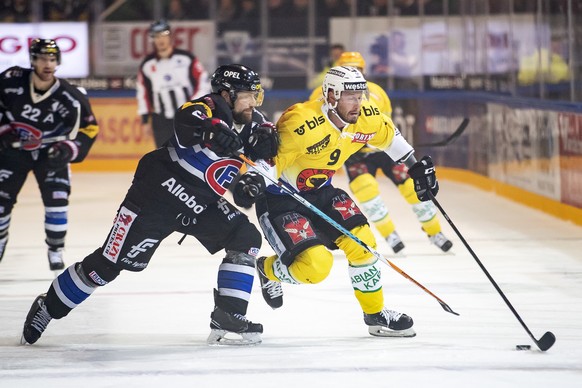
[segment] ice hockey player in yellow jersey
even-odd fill
[[[422,202],[416,197],[412,181],[408,175],[406,165],[395,163],[386,153],[370,147],[364,147],[346,161],[344,167],[350,181],[350,189],[368,217],[396,254],[400,252],[405,246],[397,232],[396,227],[390,215],[387,207],[380,195],[379,184],[376,178],[377,171],[381,170],[395,185],[403,197],[411,206],[424,232],[428,235],[429,241],[446,253],[452,246],[452,242],[442,233],[436,207],[431,201]],[[368,81],[369,100],[375,101],[382,113],[391,116],[392,112],[391,102],[385,91],[378,84]],[[365,60],[359,52],[344,52],[337,61],[339,66],[354,66],[363,73],[365,66]],[[322,98],[322,88],[316,88],[310,96],[310,100],[316,100]]]
[[[296,104],[285,111],[277,123],[280,139],[277,155],[270,166],[265,163],[258,163],[266,174],[292,187],[304,198],[371,247],[376,247],[376,241],[366,218],[347,192],[332,185],[332,177],[344,164],[349,157],[367,145],[383,150],[394,160],[410,167],[409,173],[413,179],[416,193],[422,202],[428,200],[428,190],[434,195],[439,191],[432,159],[428,155],[417,162],[414,156],[414,150],[401,135],[389,116],[383,114],[375,103],[367,100],[367,81],[355,67],[334,67],[326,74],[323,84],[324,99]],[[372,254],[281,190],[276,184],[266,187],[264,200],[256,202],[256,211],[263,232],[276,255],[259,258],[257,265],[264,299],[273,308],[281,308],[283,300],[281,282],[293,284],[314,284],[323,281],[329,274],[334,260],[330,250],[341,249],[347,257],[352,288],[363,312],[364,321],[371,335],[409,337],[414,336],[413,321],[408,315],[388,309],[384,305],[380,265]]]

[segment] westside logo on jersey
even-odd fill
[[[306,191],[316,189],[324,184],[334,176],[335,172],[334,170],[320,169],[305,169],[299,173],[297,177],[296,184],[297,188],[301,191]]]
[[[227,189],[234,180],[243,164],[240,160],[232,159],[220,159],[211,164],[205,171],[205,181],[207,182],[214,192],[221,196],[225,194]]]
[[[325,119],[323,115],[319,116],[315,116],[310,119],[305,120],[305,124],[302,125],[295,129],[294,132],[300,135],[304,134],[306,130],[306,126],[309,130],[312,130],[318,126],[323,124],[325,123]]]
[[[103,256],[112,262],[117,263],[119,255],[132,224],[138,215],[124,206],[122,206],[118,213],[104,249],[103,250]]]

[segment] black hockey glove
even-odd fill
[[[242,146],[242,142],[238,134],[228,127],[225,122],[217,118],[208,118],[203,121],[203,127],[202,140],[203,144],[217,155],[221,157],[225,157],[237,155],[239,150]]]
[[[274,124],[270,122],[265,122],[254,127],[253,131],[249,139],[249,145],[251,149],[250,153],[253,159],[253,160],[262,159],[267,160],[276,156],[280,140],[277,130]]]
[[[65,142],[58,142],[53,144],[48,148],[47,155],[47,166],[52,170],[58,170],[66,167],[68,163],[72,160],[74,154],[73,150],[69,144]]]
[[[424,202],[430,200],[427,190],[429,190],[435,197],[437,194],[439,189],[439,185],[436,177],[434,165],[430,156],[424,156],[421,160],[412,165],[408,171],[409,176],[413,179],[415,191],[419,200]]]
[[[11,149],[15,148],[11,145],[15,142],[19,142],[20,138],[16,135],[16,133],[12,131],[9,131],[0,136],[0,152],[6,149]]]
[[[233,198],[236,205],[246,208],[250,208],[256,201],[260,195],[262,195],[266,187],[264,178],[256,172],[252,171],[249,171],[242,175],[236,184],[233,191]]]

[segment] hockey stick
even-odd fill
[[[77,116],[75,124],[72,130],[66,135],[62,135],[51,137],[44,138],[40,139],[40,144],[49,144],[61,141],[68,140],[74,140],[79,132],[80,124],[81,108],[79,103],[76,107],[77,111]],[[20,148],[26,144],[26,142],[18,141],[11,144],[12,148]],[[62,121],[53,131],[57,131],[60,125],[63,125]]]
[[[378,252],[342,226],[318,208],[298,194],[295,189],[289,186],[283,181],[274,179],[264,172],[252,161],[242,154],[238,156],[249,165],[255,167],[255,171],[262,175],[265,179],[276,185],[303,205],[339,231],[357,243],[372,254],[376,258],[392,268],[401,275],[419,287],[438,301],[441,306],[445,311],[458,316],[459,314],[455,312],[441,299],[433,293]]]
[[[460,239],[494,287],[522,326],[540,350],[545,351],[552,347],[556,339],[554,334],[548,331],[538,340],[533,335],[520,316],[482,263],[459,231],[443,208],[430,191],[427,191],[430,199],[434,203]]]
[[[418,144],[414,146],[415,148],[420,147],[439,147],[446,146],[454,142],[465,130],[470,122],[470,118],[464,118],[458,128],[447,138],[441,141],[436,142],[432,143],[424,143]]]

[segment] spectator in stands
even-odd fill
[[[329,58],[322,71],[309,83],[309,88],[313,89],[321,85],[325,76],[329,70],[333,67],[337,65],[337,62],[341,55],[345,50],[345,46],[339,43],[335,43],[330,46],[329,53]]]
[[[88,0],[44,0],[42,3],[42,8],[43,20],[48,21],[90,21],[90,9]]]
[[[14,0],[10,1],[4,1],[4,9],[2,12],[2,17],[1,21],[8,23],[25,23],[31,21],[30,16],[31,13],[30,6],[27,0]]]

